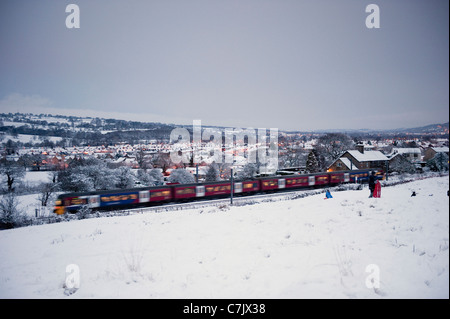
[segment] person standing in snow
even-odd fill
[[[374,191],[375,187],[376,178],[375,175],[375,171],[372,171],[371,175],[369,177],[369,184],[370,194],[369,198],[372,198],[373,196]]]

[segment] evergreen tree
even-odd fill
[[[306,168],[307,172],[312,173],[314,173],[319,171],[319,167],[318,162],[316,156],[313,151],[310,151],[310,153],[308,155],[306,163]]]
[[[428,160],[426,164],[432,171],[436,171],[441,172],[450,170],[449,169],[449,165],[448,160],[449,162],[449,156],[445,153],[437,153],[432,159]]]
[[[209,167],[206,173],[205,180],[207,182],[219,181],[219,171],[216,164],[214,163],[212,163]]]

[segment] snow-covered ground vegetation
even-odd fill
[[[159,213],[149,213],[118,217],[83,219],[63,223],[26,227],[0,231],[0,298],[449,298],[449,201],[448,197],[449,179],[447,175],[383,188],[381,198],[368,198],[368,189],[357,190],[332,191],[333,198],[325,199],[323,193],[292,200],[262,203],[237,207],[227,205]]]

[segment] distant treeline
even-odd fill
[[[37,135],[43,137],[60,137],[66,140],[64,143],[70,143],[71,146],[92,145],[109,145],[119,143],[138,143],[143,140],[169,141],[170,133],[176,126],[175,125],[156,123],[149,123],[110,119],[103,119],[95,118],[90,121],[86,121],[86,118],[70,117],[55,117],[71,122],[49,122],[42,119],[30,118],[30,115],[22,114],[18,113],[14,114],[0,114],[0,132],[17,137],[18,134]],[[17,123],[25,124],[21,126],[13,126],[5,125],[3,121],[9,121]],[[100,133],[103,131],[112,131],[105,133]]]

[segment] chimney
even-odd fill
[[[364,154],[364,144],[361,143],[356,145],[356,149],[361,153]]]

